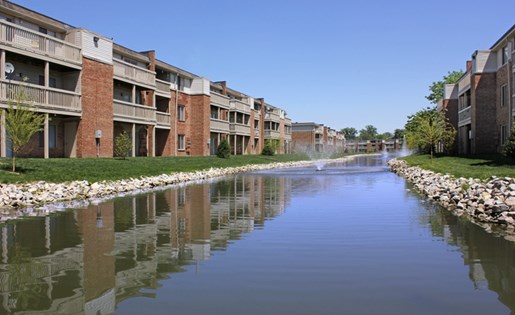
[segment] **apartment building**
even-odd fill
[[[36,157],[113,157],[115,137],[125,132],[132,141],[131,156],[183,156],[216,154],[217,146],[223,138],[229,141],[234,154],[260,154],[266,140],[277,141],[278,153],[287,153],[291,151],[291,121],[284,110],[265,103],[263,98],[255,98],[227,87],[226,82],[215,82],[176,67],[156,58],[156,51],[137,52],[116,43],[111,39],[82,28],[75,27],[4,0],[0,0],[0,111],[9,107],[9,100],[22,91],[30,98],[37,111],[45,115],[43,131],[35,135],[21,155]],[[9,137],[6,131],[4,121],[0,121],[0,157],[7,157],[12,155]]]
[[[439,108],[446,108],[448,117],[450,121],[458,131],[457,140],[457,151],[461,154],[472,154],[501,152],[508,136],[514,120],[514,113],[513,105],[515,98],[513,56],[515,49],[515,24],[487,50],[479,50],[474,52],[471,60],[467,62],[466,72],[455,85],[445,85],[443,100],[439,101]]]
[[[344,143],[344,135],[336,131],[336,130],[318,123],[310,122],[296,122],[292,124],[292,135],[293,145],[296,150],[304,151],[323,152],[334,152],[338,149],[343,149]]]

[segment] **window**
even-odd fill
[[[177,117],[179,121],[185,121],[185,106],[183,105],[178,105],[177,110]]]
[[[507,105],[508,97],[507,89],[507,85],[502,85],[500,91],[500,106],[503,107],[506,105]]]
[[[177,142],[177,146],[178,150],[185,150],[185,136],[183,135],[178,135]]]
[[[501,145],[505,145],[507,137],[507,126],[503,125],[502,127],[501,125]]]
[[[220,118],[218,116],[218,108],[214,106],[211,106],[211,111],[210,116],[212,119],[216,119]]]
[[[52,149],[56,148],[56,137],[57,135],[56,128],[57,130],[56,125],[49,125],[49,130],[48,128],[49,134],[49,140],[48,138],[49,143],[48,144],[50,149]],[[42,148],[44,147],[44,132],[43,130],[39,132],[39,147]]]
[[[501,64],[504,65],[508,60],[508,47],[507,45],[502,48],[502,52],[501,52],[502,54],[501,59],[502,57]]]

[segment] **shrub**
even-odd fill
[[[510,158],[513,159],[515,159],[515,124],[513,124],[510,135],[507,139],[503,149],[505,155]]]
[[[132,143],[131,140],[126,131],[122,131],[115,139],[115,146],[114,151],[115,157],[120,157],[124,159],[128,156],[130,151],[132,147]]]
[[[230,156],[231,149],[230,145],[226,139],[222,139],[217,148],[217,156],[220,158],[229,158]]]
[[[275,148],[274,144],[270,141],[266,141],[266,142],[264,146],[262,151],[262,155],[274,156],[273,155],[275,154]]]

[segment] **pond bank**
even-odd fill
[[[515,179],[508,177],[493,177],[487,181],[470,178],[455,178],[449,175],[443,175],[416,167],[411,167],[403,160],[392,159],[388,163],[392,171],[401,176],[414,185],[415,189],[437,203],[459,216],[467,215],[475,223],[490,231],[500,232],[514,241],[515,227]]]
[[[76,208],[85,207],[89,204],[132,193],[139,193],[153,189],[164,188],[173,185],[211,179],[233,174],[268,169],[307,166],[321,161],[310,160],[308,161],[286,162],[249,165],[236,167],[220,168],[213,168],[205,170],[192,172],[181,172],[148,177],[133,178],[124,180],[89,183],[88,181],[77,181],[62,183],[49,183],[44,181],[22,184],[0,184],[0,222],[25,216],[40,216],[70,208]],[[357,155],[336,159],[322,160],[328,162],[335,162],[348,160],[357,156]]]

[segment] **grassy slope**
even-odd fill
[[[46,159],[37,158],[17,159],[17,174],[11,174],[11,160],[6,158],[0,158],[0,183],[19,183],[43,180],[50,182],[62,182],[76,180],[87,180],[91,182],[106,180],[113,180],[135,178],[142,176],[153,176],[167,173],[193,171],[221,167],[234,167],[243,165],[304,160],[309,159],[304,155],[277,155],[273,156],[252,155],[232,156],[228,159],[214,157],[160,157],[150,158],[146,157],[130,158],[125,160],[104,158],[96,159],[92,158],[76,159]]]
[[[487,179],[493,176],[504,177],[502,176],[515,177],[515,161],[507,158],[501,155],[454,156],[442,156],[434,158],[431,163],[429,155],[412,155],[407,157],[401,158],[407,161],[410,166],[417,166],[443,174],[450,174],[459,177]]]

